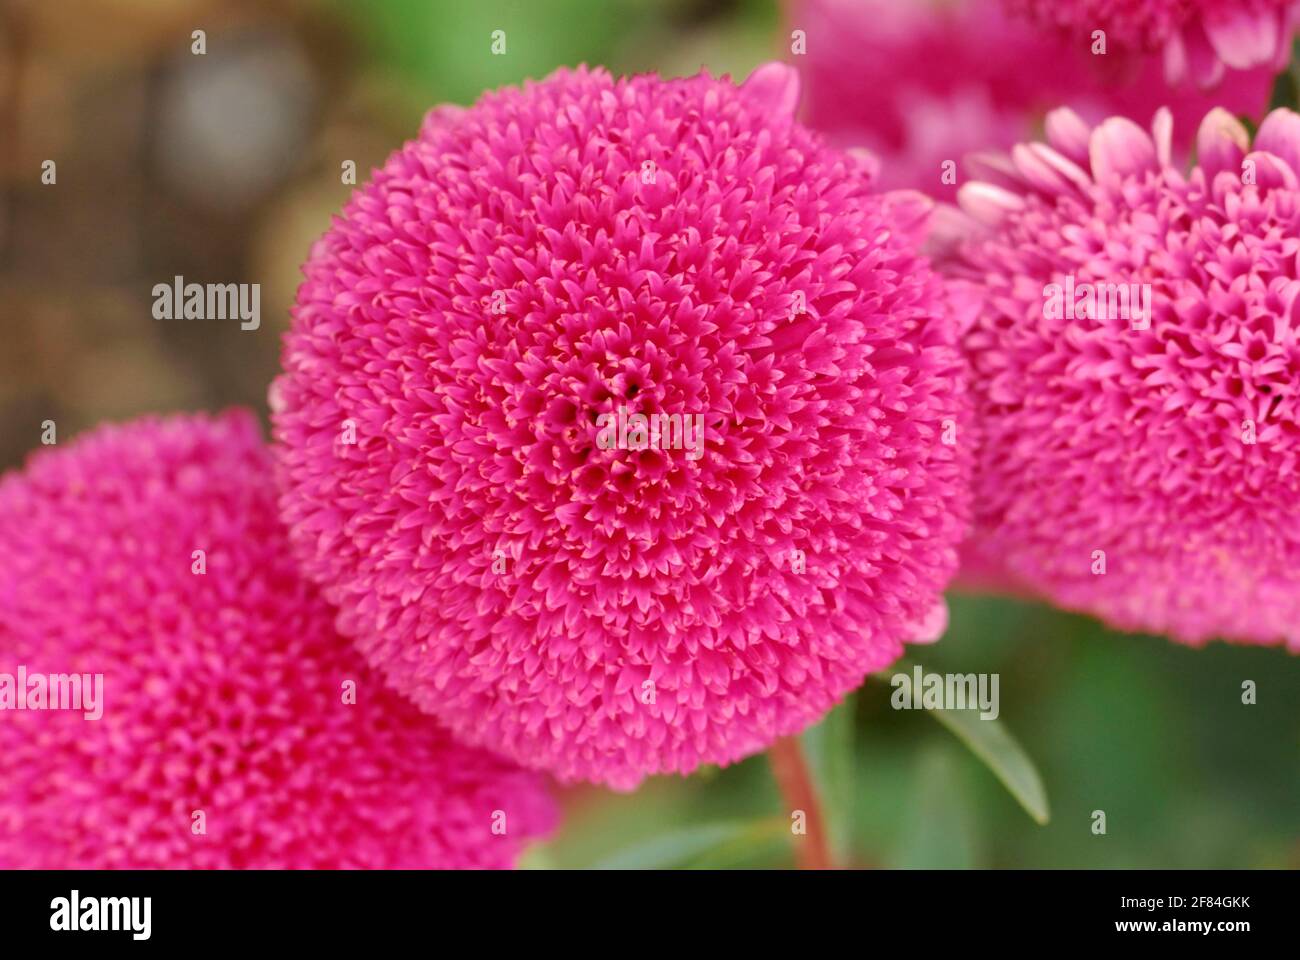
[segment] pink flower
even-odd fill
[[[975,567],[994,561],[1012,578],[1067,608],[1089,612],[1122,629],[1166,633],[1194,645],[1216,637],[1300,649],[1300,326],[1296,263],[1300,248],[1300,116],[1282,109],[1268,115],[1252,145],[1244,128],[1225,110],[1209,112],[1197,133],[1198,166],[1187,173],[1172,163],[1170,115],[1158,113],[1151,135],[1121,117],[1092,128],[1063,108],[1048,115],[1047,142],[1022,145],[988,169],[990,181],[964,185],[958,198],[970,222],[948,268],[983,304],[966,339],[983,442],[976,469]]]
[[[964,412],[954,329],[942,314],[939,282],[914,249],[927,207],[918,197],[872,194],[863,170],[792,121],[798,93],[793,70],[770,64],[740,87],[705,75],[670,81],[580,69],[486,96],[468,111],[433,111],[418,138],[393,155],[312,251],[272,400],[286,491],[281,503],[307,567],[342,609],[341,624],[393,684],[467,740],[560,775],[631,788],[645,775],[737,760],[809,725],[933,624],[964,523],[965,454],[943,439]],[[623,428],[631,414],[700,424],[693,438],[656,444]]]
[[[808,83],[808,123],[840,147],[864,147],[879,156],[881,187],[910,187],[947,200],[955,197],[954,177],[944,178],[944,163],[951,163],[956,183],[964,182],[963,157],[978,150],[1005,149],[1034,134],[1048,109],[1067,101],[1086,119],[1099,121],[1114,113],[1149,118],[1162,104],[1172,108],[1177,129],[1190,131],[1178,145],[1190,144],[1190,132],[1206,111],[1218,103],[1237,113],[1259,114],[1268,101],[1273,76],[1268,67],[1231,74],[1212,97],[1193,89],[1166,90],[1158,62],[1122,62],[1120,57],[1092,56],[1086,45],[1003,14],[998,0],[790,0],[789,28],[805,31],[806,54],[792,57]]]
[[[179,868],[502,867],[511,864],[523,840],[549,828],[555,815],[536,776],[455,742],[370,673],[332,626],[333,613],[297,575],[276,512],[270,461],[251,414],[230,413],[217,418],[186,416],[101,428],[66,447],[34,455],[25,471],[0,479],[0,706],[0,868]],[[29,708],[49,676],[86,674],[82,688],[98,705],[88,710],[17,709],[16,693]]]
[[[1108,56],[1115,52],[1162,52],[1166,78],[1173,85],[1189,77],[1205,88],[1220,82],[1227,68],[1247,70],[1263,66],[1275,71],[1284,68],[1290,57],[1295,29],[1300,20],[1300,4],[1293,0],[1004,0],[1008,9],[1068,34],[1077,45],[1090,46],[1097,31],[1104,31]]]

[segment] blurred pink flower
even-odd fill
[[[909,639],[931,639],[964,524],[967,454],[942,436],[964,413],[960,362],[938,279],[915,250],[929,204],[919,196],[873,194],[865,170],[792,121],[799,92],[793,69],[770,64],[738,88],[726,79],[613,78],[602,70],[561,70],[542,82],[489,94],[468,111],[439,110],[356,196],[310,255],[272,400],[284,479],[283,510],[308,569],[342,609],[341,625],[394,684],[468,740],[561,776],[630,788],[647,775],[737,760],[813,723],[869,673],[895,660]],[[698,449],[601,444],[601,422],[618,412],[701,418]]]
[[[878,155],[881,187],[912,187],[943,199],[955,198],[956,185],[942,181],[943,164],[953,161],[958,184],[964,180],[962,157],[977,150],[1004,149],[1034,134],[1048,108],[1067,102],[1089,121],[1120,113],[1149,119],[1160,105],[1171,106],[1180,129],[1190,130],[1210,107],[1221,104],[1234,112],[1257,116],[1267,104],[1272,78],[1268,69],[1232,74],[1212,98],[1193,90],[1167,91],[1158,62],[1120,62],[1120,58],[1093,57],[1083,47],[1003,14],[998,0],[792,0],[788,26],[806,31],[806,55],[791,58],[808,81],[808,123],[842,147],[863,147]],[[1190,132],[1178,145],[1190,143]]]
[[[1105,33],[1106,56],[1155,52],[1162,53],[1166,79],[1174,86],[1189,78],[1202,87],[1213,87],[1223,79],[1226,67],[1240,71],[1263,67],[1275,72],[1285,67],[1290,58],[1296,26],[1300,21],[1300,3],[1295,0],[1003,0],[1009,10],[1044,25],[1056,27],[1080,49],[1089,49],[1098,30]]]
[[[1187,173],[1173,163],[1170,113],[1158,112],[1151,135],[1128,119],[1113,118],[1094,128],[1063,108],[1047,117],[1047,142],[1022,145],[987,169],[988,181],[967,183],[958,195],[966,220],[946,221],[953,290],[980,305],[966,339],[982,445],[977,459],[975,536],[968,548],[975,577],[988,580],[991,569],[1069,609],[1087,611],[1122,629],[1163,633],[1196,645],[1214,637],[1300,649],[1300,286],[1296,266],[1300,248],[1300,116],[1282,109],[1266,117],[1252,147],[1244,127],[1226,110],[1212,110],[1201,123],[1196,144],[1199,165]]]
[[[107,427],[32,457],[26,469],[0,479],[0,676],[0,752],[0,868],[328,868],[503,867],[511,864],[524,840],[550,828],[555,813],[536,775],[451,741],[445,732],[382,684],[332,626],[333,613],[296,572],[276,510],[270,459],[251,414],[230,413],[217,418],[182,416]],[[42,675],[102,673],[101,717],[91,720],[84,711],[16,709],[13,685],[23,670]]]

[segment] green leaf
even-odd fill
[[[1298,103],[1296,78],[1291,69],[1289,68],[1275,77],[1268,107],[1269,111],[1282,107],[1295,109]]]
[[[593,864],[590,868],[599,870],[664,869],[688,866],[694,861],[711,854],[734,855],[735,849],[766,838],[778,827],[784,828],[785,824],[778,820],[759,820],[699,824],[659,834],[625,848]]]
[[[1300,38],[1293,43],[1291,61],[1285,69],[1274,78],[1268,111],[1283,107],[1294,110],[1300,107]]]
[[[1031,817],[1040,825],[1046,825],[1050,819],[1048,799],[1040,777],[1033,763],[1020,745],[999,721],[981,719],[976,711],[935,710],[930,712],[972,750],[993,772]]]
[[[763,866],[770,866],[773,860],[788,862],[792,837],[789,821],[779,818],[752,821],[744,832],[720,844],[688,862],[686,866],[692,870],[730,869],[740,867],[755,867],[761,860]]]
[[[967,792],[962,787],[962,770],[959,765],[958,747],[945,739],[927,744],[915,757],[915,785],[916,795],[889,866],[902,869],[970,869],[976,865],[974,833]]]
[[[988,767],[1026,811],[1038,824],[1045,825],[1050,819],[1048,799],[1041,779],[1031,759],[1002,723],[996,719],[981,719],[978,710],[929,709],[925,710],[958,737]],[[902,659],[891,671],[876,676],[888,680],[900,675],[907,689],[911,688],[914,663]]]

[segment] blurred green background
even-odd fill
[[[57,4],[4,0],[0,19],[0,469],[15,466],[37,445],[43,419],[56,419],[61,441],[97,423],[154,411],[250,406],[262,413],[301,260],[353,188],[340,182],[340,163],[355,160],[359,179],[416,130],[423,111],[440,101],[470,102],[483,90],[583,61],[623,71],[745,73],[782,52],[782,12],[774,0],[277,0],[62,0]],[[914,655],[928,670],[1000,674],[1001,724],[1015,736],[1040,774],[1052,812],[1040,827],[967,747],[925,712],[893,711],[887,682],[874,679],[804,740],[822,784],[840,863],[884,867],[1300,867],[1300,668],[1280,650],[1180,647],[1161,639],[1116,635],[1091,621],[1012,600],[955,596],[948,637]],[[565,826],[526,858],[528,866],[780,866],[792,863],[788,823],[764,758],[682,779],[657,777],[631,796],[590,788],[565,790]],[[150,313],[150,289],[178,273],[194,281],[262,283],[262,329],[156,321]],[[58,158],[57,187],[41,186],[39,170],[47,158]],[[488,39],[496,28],[507,31],[507,56],[491,56]],[[206,57],[189,55],[194,29],[207,31]],[[1240,702],[1244,680],[1258,684],[1258,704]],[[1093,810],[1106,811],[1107,835],[1092,834]]]

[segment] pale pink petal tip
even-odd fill
[[[753,101],[760,101],[773,118],[793,118],[797,110],[800,96],[800,80],[798,71],[788,64],[778,61],[771,61],[756,68],[741,86],[742,91]]]
[[[1077,186],[1086,187],[1089,183],[1086,174],[1065,157],[1042,144],[1019,144],[1012,148],[1011,156],[1017,170],[1029,185],[1047,194],[1059,194],[1069,192]]]
[[[1029,145],[1028,149],[1033,158],[1051,169],[1051,171],[1076,188],[1082,190],[1087,190],[1092,184],[1091,178],[1086,170],[1064,155],[1046,144],[1035,143]]]
[[[1121,117],[1111,117],[1092,131],[1089,144],[1089,158],[1093,177],[1099,183],[1122,178],[1145,171],[1154,171],[1158,169],[1158,160],[1155,146],[1150,135],[1131,120]]]
[[[1025,185],[1024,177],[1006,153],[999,151],[979,151],[967,155],[963,162],[966,172],[971,179],[985,182],[1015,190],[1022,190]]]
[[[1239,119],[1223,108],[1214,108],[1204,118],[1197,132],[1196,145],[1198,162],[1210,181],[1219,173],[1226,171],[1236,174],[1240,172],[1242,159],[1250,147],[1249,133]]]
[[[1162,59],[1165,81],[1168,86],[1172,88],[1182,85],[1189,72],[1188,54],[1181,33],[1175,31],[1164,43],[1162,54]]]
[[[881,161],[878,154],[864,147],[852,147],[845,151],[846,155],[865,179],[872,182],[878,179],[881,172]]]
[[[466,108],[462,106],[453,104],[443,104],[429,110],[426,114],[421,125],[422,132],[452,125],[458,121],[466,112]]]
[[[1172,165],[1173,115],[1167,107],[1162,107],[1157,110],[1152,123],[1152,136],[1156,151],[1157,161],[1160,167],[1166,168]]]
[[[1079,164],[1087,163],[1089,156],[1090,126],[1074,111],[1066,106],[1051,110],[1047,115],[1045,122],[1045,132],[1048,143],[1066,157]]]
[[[267,401],[269,411],[273,414],[282,412],[284,408],[284,401],[279,379],[278,377],[270,383],[267,392]]]
[[[1207,91],[1218,86],[1226,73],[1225,64],[1209,38],[1201,21],[1194,20],[1184,24],[1169,35],[1163,46],[1163,63],[1166,82],[1171,87],[1179,87],[1189,80],[1198,87]]]
[[[1203,89],[1209,89],[1220,83],[1225,73],[1225,63],[1219,56],[1208,36],[1202,21],[1192,20],[1187,23],[1181,32],[1186,58],[1187,70],[1193,82]]]
[[[1268,152],[1280,158],[1296,173],[1300,175],[1300,114],[1285,108],[1279,108],[1270,112],[1261,124],[1254,141],[1255,150]]]
[[[946,601],[941,598],[928,612],[922,620],[915,624],[913,636],[909,642],[922,645],[932,644],[942,639],[948,629],[949,621],[949,609]]]
[[[968,182],[958,189],[958,203],[962,210],[979,222],[986,225],[995,226],[1001,223],[1007,214],[1020,210],[1024,207],[1025,201],[1021,195],[992,184],[980,182]]]
[[[1248,10],[1234,2],[1207,7],[1203,13],[1205,33],[1218,56],[1229,68],[1245,70],[1270,61],[1275,55],[1281,25],[1277,11]]]
[[[948,258],[966,238],[981,228],[979,223],[955,205],[946,203],[939,203],[927,219],[927,232],[923,252],[932,259],[940,260]],[[954,283],[948,283],[948,289],[950,300]]]
[[[916,243],[920,243],[927,234],[930,217],[933,213],[936,205],[934,200],[925,194],[915,190],[896,190],[882,194],[882,203],[886,216],[894,223],[895,227],[907,233]]]

